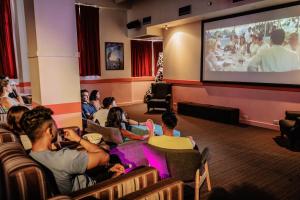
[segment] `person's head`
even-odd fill
[[[94,90],[90,93],[89,100],[90,101],[95,101],[100,99],[100,94],[98,90]]]
[[[109,110],[107,118],[106,126],[109,127],[121,128],[121,124],[123,120],[123,113],[124,113],[122,109],[123,108],[117,107],[113,107]]]
[[[56,141],[57,137],[57,127],[55,122],[52,117],[53,112],[51,109],[41,106],[39,106],[35,108],[24,113],[21,119],[20,123],[21,127],[28,136],[31,141],[33,144],[41,140],[46,140],[49,144],[52,142]]]
[[[9,77],[3,74],[1,75],[0,76],[0,80],[5,80],[3,79],[9,80]]]
[[[240,36],[239,41],[240,45],[244,45],[246,42],[245,37],[244,36]]]
[[[253,34],[251,35],[252,43],[257,43],[257,35],[256,34]]]
[[[20,122],[21,118],[25,112],[29,111],[29,108],[28,108],[24,106],[13,106],[8,110],[7,117],[7,123],[10,129],[14,132],[18,133],[22,132],[22,127],[21,129]]]
[[[258,43],[263,43],[263,41],[264,35],[261,33],[257,35],[257,39]]]
[[[167,111],[162,114],[162,128],[164,133],[168,131],[173,131],[174,129],[177,125],[177,121],[178,121],[176,116],[174,112],[168,111]]]
[[[282,29],[277,29],[273,31],[272,30],[271,37],[271,43],[277,45],[282,45],[284,41],[285,37],[285,31]]]
[[[298,45],[299,45],[299,38],[298,33],[294,32],[295,33],[291,33],[289,37],[289,40],[288,41],[293,50],[296,50]]]
[[[88,90],[84,89],[82,90],[81,91],[81,101],[84,102],[88,102],[89,98],[89,94]]]
[[[217,43],[217,41],[215,39],[211,38],[207,40],[206,43],[206,51],[209,52],[215,51]]]
[[[115,98],[113,97],[105,97],[103,100],[102,105],[103,103],[103,108],[105,109],[109,109],[113,107],[116,107]]]
[[[0,81],[0,96],[3,96],[4,95],[12,92],[12,89],[9,83],[9,80],[5,79],[1,80]]]

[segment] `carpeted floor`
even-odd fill
[[[274,138],[278,137],[280,132],[261,128],[243,125],[244,126],[235,126],[199,119],[182,115],[178,115],[179,123],[177,128],[183,136],[192,136],[200,148],[208,147],[210,151],[209,164],[209,169],[213,188],[221,187],[227,190],[236,191],[236,186],[241,187],[245,186],[244,191],[247,185],[251,188],[256,187],[257,190],[252,190],[252,195],[259,190],[275,196],[277,199],[288,200],[300,200],[300,152],[290,150],[279,145],[275,142]],[[143,103],[136,105],[123,107],[131,118],[141,121],[145,120],[149,118],[153,119],[155,123],[160,123],[160,118],[161,114],[157,112],[150,114],[145,114],[147,108]],[[209,195],[206,186],[201,188],[201,199],[207,199]],[[248,199],[258,199],[249,195]]]

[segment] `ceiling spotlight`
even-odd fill
[[[164,25],[163,28],[166,30],[168,30],[168,25]]]

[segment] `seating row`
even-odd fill
[[[176,179],[167,179],[159,182],[159,178],[157,170],[151,167],[140,167],[127,174],[111,179],[104,181],[93,186],[72,193],[67,196],[63,196],[55,193],[54,185],[46,169],[28,156],[16,137],[8,131],[1,129],[0,138],[0,195],[1,193],[0,199],[14,200],[19,199],[27,200],[31,199],[40,200],[49,199],[53,200],[72,199],[106,199],[110,200],[115,199],[146,199],[161,195],[168,199],[183,199],[183,182]]]

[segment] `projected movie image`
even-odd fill
[[[300,70],[300,46],[299,42],[300,22],[300,16],[290,17],[252,23],[234,26],[213,29],[205,31],[205,44],[204,48],[205,70],[208,71],[247,72],[288,72],[298,70]]]

